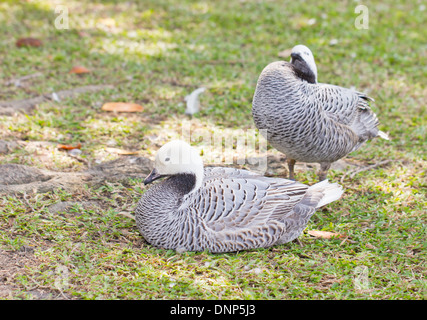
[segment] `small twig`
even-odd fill
[[[24,201],[28,206],[30,208],[31,212],[34,212],[34,209],[31,205],[26,197],[27,196],[26,192],[24,192],[23,197]]]
[[[300,240],[299,239],[299,238],[294,239],[296,240],[296,242],[301,246],[299,247],[304,247],[304,246]]]
[[[62,290],[58,288],[56,288],[60,293],[65,300],[70,300],[70,298],[66,296]]]
[[[345,242],[356,243],[358,242],[351,240],[350,240],[348,236],[344,238],[340,244],[340,246],[344,244]]]
[[[348,238],[347,236],[346,238],[344,238],[340,244],[340,246],[344,244]]]
[[[188,88],[194,88],[197,86],[189,84],[184,84],[179,82],[175,80],[167,80],[160,79],[160,82],[166,84],[170,84],[168,85],[174,86]]]
[[[128,217],[130,219],[135,220],[135,216],[128,212],[124,211],[118,213],[118,214]]]
[[[20,82],[23,81],[34,78],[39,77],[44,75],[40,72],[38,72],[36,73],[24,76],[18,78],[12,79],[6,82],[5,85],[8,85],[15,84],[16,87],[20,86]]]
[[[83,163],[88,166],[89,169],[91,167],[89,161],[79,156],[74,155],[69,153],[67,153],[67,155],[77,160],[78,161]]]
[[[351,173],[350,176],[351,179],[354,178],[355,175],[361,172],[370,170],[371,169],[384,165],[392,161],[393,160],[387,159],[389,160],[384,160],[379,162],[375,164],[369,165],[369,166],[358,169]]]
[[[10,101],[0,101],[0,115],[12,115],[18,111],[27,112],[31,110],[34,106],[48,100],[52,100],[52,93],[47,93],[31,98],[27,99]],[[111,85],[88,85],[86,86],[78,87],[67,90],[56,91],[56,94],[59,99],[62,99],[74,96],[76,94],[99,91],[108,88],[115,88]]]
[[[242,60],[197,60],[193,62],[197,64],[210,64],[214,65],[219,64],[228,64],[232,65],[237,64],[242,64],[242,65],[246,63],[246,61]]]
[[[350,179],[353,179],[355,175],[361,172],[370,170],[377,167],[384,165],[393,161],[394,160],[389,159],[388,160],[384,160],[374,164],[364,167],[354,170],[350,171],[349,174],[346,173],[343,175],[340,181],[342,184],[344,180],[348,175],[349,175]]]

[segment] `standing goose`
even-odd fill
[[[289,178],[294,180],[294,165],[296,161],[320,163],[321,167],[318,180],[324,180],[332,162],[339,160],[351,152],[356,150],[367,140],[378,136],[388,140],[388,136],[377,128],[379,122],[375,114],[370,108],[368,102],[372,99],[362,93],[349,89],[329,84],[317,83],[317,70],[313,55],[309,48],[303,45],[297,45],[292,49],[291,62],[279,61],[271,63],[263,70],[258,80],[253,100],[252,112],[255,124],[259,130],[266,129],[268,142],[278,150],[286,154],[289,170]]]
[[[295,181],[261,176],[249,171],[222,167],[204,167],[202,159],[193,147],[182,141],[171,141],[160,148],[156,155],[154,168],[144,181],[144,185],[163,177],[169,177],[144,192],[136,208],[135,215],[137,226],[146,241],[157,247],[182,251],[202,251],[207,250],[214,253],[239,251],[285,243],[293,240],[299,236],[316,209],[340,198],[343,192],[341,186],[323,181],[310,187]]]

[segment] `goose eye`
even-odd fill
[[[170,161],[170,158],[168,156],[166,159],[165,157],[165,162]]]

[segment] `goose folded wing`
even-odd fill
[[[221,177],[247,177],[256,176],[257,174],[253,172],[247,170],[224,167],[206,167],[204,168],[205,174],[205,180],[213,179]]]
[[[333,85],[325,84],[319,84],[316,88],[313,97],[313,101],[323,109],[325,115],[331,119],[339,123],[348,127],[359,137],[359,141],[363,142],[378,135],[378,131],[377,127],[379,122],[375,114],[371,109],[368,102],[374,100],[362,93],[349,89]]]
[[[363,110],[370,110],[369,101],[373,100],[365,94],[349,89],[334,85],[320,83],[314,88],[313,101],[320,106],[323,110],[329,114],[331,114],[343,124],[351,124],[354,120],[355,114]]]
[[[196,194],[190,195],[191,199],[186,199],[181,208],[188,206],[192,208],[191,212],[197,212],[210,236],[223,247],[223,251],[229,251],[242,250],[248,248],[269,246],[275,242],[286,232],[283,221],[288,215],[293,214],[293,209],[301,200],[306,193],[308,186],[289,180],[268,178],[252,174],[244,177],[210,177],[208,183]],[[239,174],[234,171],[234,175]]]

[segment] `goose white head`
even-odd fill
[[[154,168],[144,181],[144,185],[150,183],[162,177],[183,174],[192,174],[195,176],[196,180],[195,186],[192,191],[194,191],[201,187],[203,180],[204,174],[203,161],[196,149],[192,147],[186,142],[179,140],[175,140],[167,143],[159,149],[156,155],[154,163]]]
[[[317,83],[317,68],[315,62],[314,57],[310,49],[303,45],[298,45],[293,48],[291,54],[291,62],[295,67],[297,69],[302,73],[302,77],[306,80],[311,83]]]

